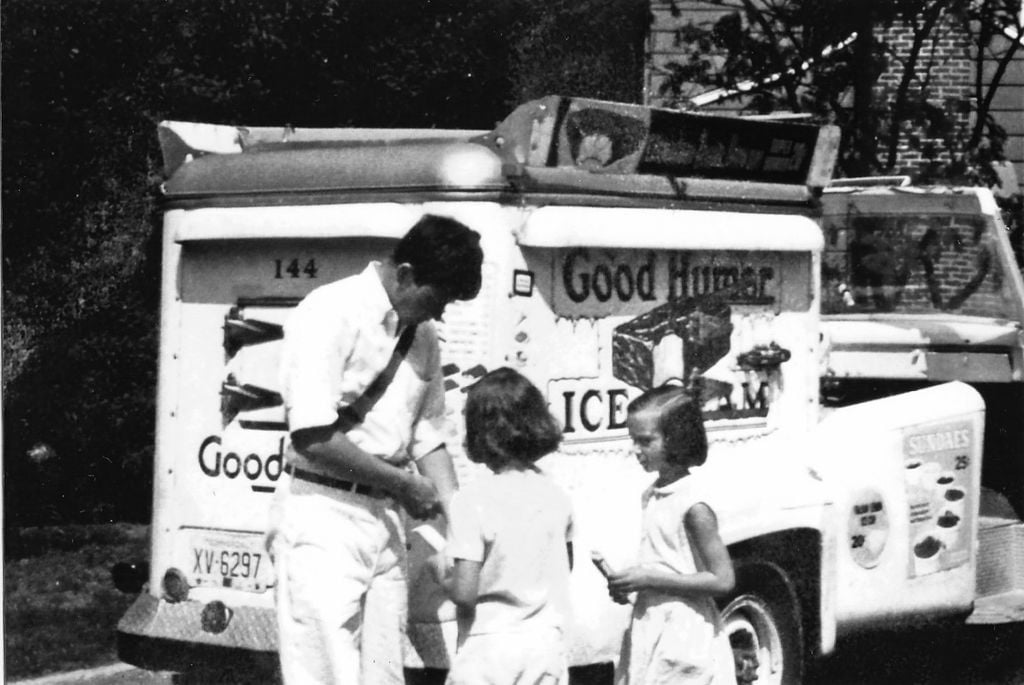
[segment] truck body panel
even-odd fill
[[[974,623],[1010,622],[1024,618],[1024,523],[1024,315],[1024,284],[995,200],[988,189],[865,185],[850,180],[823,195],[823,226],[826,242],[823,270],[823,350],[822,373],[823,411],[956,380],[971,384],[986,405],[983,424],[971,431],[971,442],[980,429],[982,451],[971,459],[982,464],[970,492],[980,501],[976,522],[978,545],[973,611],[968,620]]]
[[[836,621],[847,631],[871,624],[920,621],[922,617],[969,612],[974,597],[977,496],[980,473],[984,406],[978,393],[966,385],[955,383],[842,408],[824,418],[819,429],[827,440],[814,463],[815,470],[836,489],[833,527],[846,533],[840,544],[847,548],[838,553]]]
[[[736,408],[718,409],[709,424],[714,454],[733,455],[734,469],[758,468],[777,482],[770,503],[750,492],[740,497],[745,508],[723,519],[736,522],[736,529],[722,528],[728,539],[770,532],[804,519],[820,526],[820,496],[800,492],[793,475],[802,473],[783,457],[773,466],[756,440],[785,426],[809,428],[816,419],[805,390],[816,383],[812,302],[813,251],[821,244],[815,223],[801,215],[751,215],[733,232],[712,211],[629,209],[613,217],[619,226],[649,221],[661,230],[643,235],[610,233],[589,207],[523,208],[459,201],[402,206],[402,220],[411,224],[420,212],[445,213],[480,229],[485,255],[485,285],[476,300],[451,306],[439,327],[449,382],[446,398],[453,431],[458,429],[464,386],[484,370],[511,363],[526,372],[547,394],[566,431],[563,449],[544,464],[572,494],[580,521],[577,543],[581,549],[602,548],[613,563],[624,564],[639,534],[639,494],[649,479],[627,455],[624,405],[638,390],[616,376],[615,329],[668,302],[722,289],[716,282],[748,268],[762,274],[749,293],[737,293],[719,354],[726,355],[732,337],[742,349],[770,340],[793,352],[783,376],[750,392],[743,371],[732,385]],[[165,422],[156,460],[167,495],[157,494],[155,526],[168,537],[153,556],[150,586],[158,589],[167,567],[183,570],[190,586],[189,599],[202,602],[231,596],[231,604],[271,608],[272,567],[261,544],[267,509],[281,471],[286,432],[282,405],[252,407],[225,414],[225,387],[276,391],[279,339],[244,345],[229,354],[225,349],[227,321],[282,324],[291,308],[312,286],[358,272],[372,258],[386,253],[395,235],[380,227],[362,229],[363,218],[378,215],[371,204],[305,206],[282,226],[275,215],[257,208],[174,210],[167,213],[167,259],[179,259],[164,325],[169,365],[159,408]],[[602,580],[586,565],[579,566],[577,620],[591,635],[600,625],[621,634],[625,612],[607,599]],[[735,231],[787,229],[775,252],[736,251]],[[651,373],[650,383],[684,373],[679,341],[652,366],[628,369],[629,373]],[[575,663],[613,659],[619,639],[608,635],[596,652],[577,644]],[[750,511],[779,509],[779,499],[792,501],[793,519],[762,528]],[[663,223],[687,227],[677,238],[665,234]],[[461,480],[472,479],[474,467],[460,459]],[[323,226],[337,226],[337,237],[315,237]],[[786,395],[777,388],[785,384],[805,391]],[[220,561],[227,550],[232,567],[227,575]],[[462,437],[454,432],[448,444],[458,451]],[[738,374],[726,364],[720,378]]]

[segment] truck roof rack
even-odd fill
[[[829,182],[838,151],[838,127],[698,114],[605,101],[552,95],[521,105],[491,131],[470,130],[249,127],[166,121],[158,127],[167,179],[163,187],[164,197],[178,201],[244,201],[255,196],[308,194],[323,198],[401,192],[517,193],[602,196],[806,204]]]
[[[395,143],[436,142],[457,142],[484,135],[485,130],[437,129],[354,128],[295,128],[291,126],[264,127],[238,126],[176,121],[163,121],[158,124],[158,135],[166,175],[171,176],[180,166],[198,157],[210,154],[237,154],[249,151],[276,149],[300,149],[304,147],[350,146]]]

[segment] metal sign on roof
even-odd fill
[[[838,127],[698,114],[581,98],[550,96],[521,105],[484,139],[509,161],[529,167],[572,167],[598,173],[700,177],[823,187],[829,183],[837,156],[840,134]]]

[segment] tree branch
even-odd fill
[[[984,99],[979,99],[974,128],[968,145],[969,149],[975,147],[980,143],[984,128],[984,124],[987,119],[990,108],[1001,80],[1021,45],[1019,41],[1012,41],[1010,47],[1000,59],[988,87]],[[979,55],[979,63],[984,63],[983,55]],[[978,89],[982,87],[979,79]]]
[[[972,13],[974,20],[978,21],[980,26],[978,34],[975,68],[976,81],[975,86],[976,116],[969,141],[968,146],[972,148],[980,144],[994,97],[1003,77],[1021,44],[1021,37],[1024,33],[1024,26],[1018,17],[1024,17],[1009,10],[1001,16],[999,10],[986,5]],[[996,68],[986,90],[984,83],[984,66],[987,60],[986,51],[991,48],[993,39],[997,34],[1006,38],[1009,44],[1007,50],[997,58]],[[1017,39],[1013,39],[1008,30],[1012,26]],[[996,58],[994,49],[991,57]]]
[[[898,152],[898,145],[900,134],[900,124],[902,123],[911,83],[916,76],[916,67],[925,41],[937,22],[943,8],[941,2],[934,2],[924,9],[924,22],[920,25],[913,23],[913,42],[906,61],[903,74],[898,85],[889,128],[889,135],[886,166],[891,169],[895,166]]]

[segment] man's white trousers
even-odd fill
[[[406,551],[404,532],[397,506],[391,498],[377,499],[281,476],[267,539],[277,575],[276,596],[281,666],[286,685],[327,684],[403,685],[403,649],[407,602],[405,573]]]

